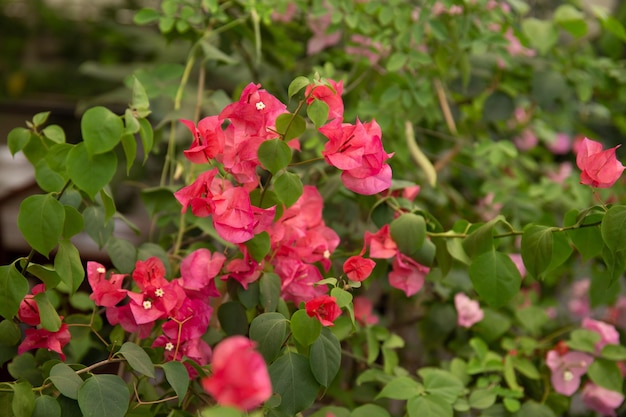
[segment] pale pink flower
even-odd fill
[[[520,136],[514,137],[513,141],[516,147],[521,151],[528,151],[536,147],[538,143],[538,139],[534,132],[530,128],[526,128],[521,132]]]
[[[417,293],[422,288],[426,276],[431,269],[421,264],[411,258],[399,252],[398,251],[392,262],[392,271],[388,274],[390,286],[402,290],[409,297]]]
[[[558,165],[558,169],[556,172],[552,171],[548,172],[546,175],[549,179],[555,182],[562,185],[566,179],[570,177],[573,171],[573,166],[571,162],[566,161]]]
[[[363,296],[358,296],[353,299],[354,314],[357,321],[363,325],[369,325],[378,323],[379,319],[373,312],[373,305],[372,301],[368,298]]]
[[[457,323],[459,326],[469,328],[476,323],[481,321],[484,317],[484,313],[480,307],[478,301],[471,299],[462,293],[457,293],[454,298],[454,302],[457,313]]]
[[[532,57],[536,54],[534,50],[526,48],[522,45],[520,41],[513,32],[512,28],[508,28],[504,36],[509,41],[509,45],[507,46],[507,50],[511,56],[521,56]]]
[[[591,383],[586,384],[584,388],[583,387],[582,397],[584,404],[590,409],[604,416],[616,417],[615,409],[621,405],[625,397],[621,393],[609,390]]]
[[[398,251],[397,245],[396,244],[391,237],[389,225],[387,223],[375,233],[367,231],[365,233],[365,238],[364,236],[365,245],[369,245],[370,258],[385,259],[394,257]]]
[[[582,328],[596,332],[600,335],[600,340],[595,344],[596,353],[600,353],[606,344],[611,344],[620,345],[620,336],[615,327],[607,323],[589,318],[584,318],[582,322]]]
[[[590,302],[589,297],[590,281],[588,277],[574,282],[571,288],[570,298],[567,303],[570,313],[580,318],[589,316],[590,310]]]
[[[572,148],[572,140],[570,136],[565,133],[560,132],[555,135],[552,141],[548,142],[546,145],[550,151],[557,155],[563,155],[568,153]]]
[[[551,350],[547,352],[546,363],[551,371],[551,379],[552,385],[555,391],[563,395],[570,396],[578,389],[581,381],[581,377],[587,372],[587,369],[595,359],[586,353],[571,351],[561,355],[555,350]]]

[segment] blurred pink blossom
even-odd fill
[[[369,298],[362,296],[358,296],[353,299],[353,303],[355,319],[363,325],[377,324],[379,320],[377,316],[373,312],[373,306],[372,302]]]
[[[552,385],[555,391],[563,395],[570,396],[578,390],[581,381],[581,377],[587,372],[587,369],[594,359],[593,357],[587,354],[580,352],[571,351],[561,355],[555,350],[551,350],[547,353],[546,364],[551,369],[551,379]]]
[[[565,133],[560,132],[555,135],[552,141],[548,142],[546,145],[550,151],[557,155],[562,155],[568,153],[572,148],[572,140],[570,136]]]
[[[325,49],[338,43],[342,35],[341,31],[337,31],[330,33],[326,33],[331,24],[333,11],[330,6],[326,4],[328,11],[327,13],[321,16],[315,16],[309,15],[307,19],[307,25],[314,35],[308,40],[307,47],[307,54],[312,55],[320,52]]]
[[[480,307],[478,301],[471,299],[462,293],[457,293],[454,298],[454,302],[457,313],[457,323],[459,326],[469,328],[476,323],[482,320],[484,316],[484,313]]]
[[[520,41],[513,32],[512,28],[508,28],[504,36],[509,41],[509,45],[507,46],[507,50],[511,56],[517,56],[534,57],[536,53],[534,50],[527,48],[522,45]]]
[[[588,277],[575,282],[571,288],[570,298],[567,305],[570,313],[580,318],[587,317],[590,313],[590,304],[589,297],[590,281]]]
[[[573,171],[573,164],[568,161],[559,164],[557,171],[550,171],[546,173],[547,178],[548,178],[554,182],[559,184],[563,184],[566,179],[570,177]]]
[[[620,406],[624,399],[624,397],[621,393],[609,390],[589,382],[584,386],[582,393],[582,398],[585,405],[590,409],[604,416],[609,416],[613,417],[616,416],[615,409]]]
[[[521,151],[528,151],[536,147],[538,143],[538,139],[534,132],[530,128],[526,128],[521,132],[520,136],[514,137],[513,141],[517,148]]]
[[[582,328],[596,332],[600,335],[600,340],[595,344],[596,353],[600,354],[605,345],[609,344],[613,344],[620,345],[620,336],[615,327],[607,323],[589,318],[585,318],[582,322]]]

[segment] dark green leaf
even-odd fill
[[[391,236],[401,252],[407,256],[411,256],[419,250],[424,243],[426,235],[426,227],[424,217],[411,213],[405,213],[393,220],[390,225],[390,230]]]
[[[341,347],[339,341],[331,331],[327,328],[322,328],[320,336],[311,346],[309,358],[312,373],[317,381],[325,387],[329,387],[339,370],[341,359]]]
[[[451,404],[461,395],[464,389],[464,384],[460,379],[450,372],[441,369],[431,368],[423,368],[418,371],[418,373],[423,379],[423,383],[425,391],[430,394],[435,395],[447,401]]]
[[[129,274],[134,270],[137,259],[137,249],[132,243],[127,240],[115,237],[111,237],[106,244],[107,253],[116,269],[121,273]]]
[[[295,312],[292,316],[290,325],[291,331],[296,340],[304,346],[308,346],[312,344],[317,340],[321,333],[322,325],[318,319],[308,316],[305,310],[301,309]]]
[[[30,246],[38,252],[47,257],[51,250],[56,246],[63,231],[65,216],[65,211],[63,205],[50,194],[43,195],[34,195],[26,198],[21,203],[17,221],[19,229]]]
[[[62,412],[61,407],[57,399],[51,396],[47,395],[40,395],[35,399],[34,404],[34,409],[31,417],[62,417]]]
[[[105,214],[103,208],[98,206],[89,206],[84,210],[83,215],[85,223],[85,231],[96,243],[100,249],[103,247],[112,235],[114,226],[112,221],[105,221]]]
[[[310,407],[314,402],[320,387],[310,370],[308,358],[293,352],[286,352],[286,354],[278,358],[268,369],[274,392],[281,396],[281,403],[277,408],[289,415],[293,415]]]
[[[223,330],[229,335],[246,335],[248,332],[248,321],[244,307],[238,302],[230,301],[219,306],[218,313],[218,318]]]
[[[259,280],[260,284],[260,302],[266,312],[272,312],[276,311],[281,293],[281,287],[282,283],[280,278],[277,274],[266,272],[261,277]]]
[[[0,315],[6,319],[11,319],[17,314],[20,303],[29,291],[29,284],[25,277],[20,274],[13,264],[11,265],[0,266]]]
[[[27,272],[40,279],[49,289],[54,288],[58,285],[61,280],[59,275],[54,268],[32,263],[30,263],[27,268]]]
[[[83,382],[80,376],[76,374],[76,372],[65,363],[62,362],[55,365],[51,368],[49,378],[57,389],[66,397],[77,400],[78,398],[78,389],[82,386]]]
[[[53,332],[57,332],[60,328],[61,324],[61,320],[56,310],[49,300],[46,292],[41,292],[33,296],[37,304],[39,311],[42,326],[47,330]]]
[[[529,400],[523,404],[519,411],[514,414],[514,417],[557,417],[554,413],[551,408],[544,404],[541,404],[531,400]]]
[[[288,321],[281,313],[272,312],[262,314],[254,318],[251,323],[249,335],[251,339],[257,342],[259,351],[263,356],[267,363],[271,363],[278,355],[282,349],[283,344],[287,335],[288,327]]]
[[[553,241],[553,233],[552,228],[546,226],[534,225],[531,224],[524,228],[522,237],[521,250],[522,257],[527,270],[531,275],[537,279],[542,278],[542,274],[546,271],[552,261]]]
[[[7,346],[12,346],[16,345],[20,342],[21,336],[21,332],[19,328],[16,323],[11,320],[7,319],[0,321],[0,345]]]
[[[187,370],[183,363],[176,361],[170,361],[161,365],[165,373],[167,381],[177,394],[180,405],[185,397],[189,384],[189,375]]]
[[[624,251],[626,250],[626,206],[616,205],[610,208],[603,217],[601,225],[601,235],[608,248],[613,252]]]
[[[79,288],[83,281],[85,275],[79,251],[70,240],[65,239],[60,241],[58,250],[54,260],[55,269],[62,281],[66,286],[71,295]]]
[[[78,210],[73,207],[68,205],[64,205],[65,215],[64,227],[63,228],[62,237],[68,239],[82,231],[84,227],[84,221],[82,215]]]
[[[94,374],[82,384],[78,391],[78,403],[84,417],[124,417],[128,409],[130,398],[130,393],[126,384],[119,376],[108,374]]]
[[[126,174],[129,175],[137,153],[137,144],[136,140],[134,136],[130,134],[124,134],[121,139],[122,146],[125,154],[126,160]]]
[[[12,410],[15,417],[31,417],[34,409],[35,395],[33,388],[29,382],[25,381],[19,381],[11,385],[14,394],[12,402]]]
[[[504,306],[518,293],[521,285],[522,278],[517,268],[509,256],[503,253],[493,250],[483,253],[475,258],[469,268],[469,272],[470,278],[475,289],[481,297],[492,307],[497,308]]]
[[[131,368],[140,373],[149,377],[154,378],[155,376],[154,366],[150,358],[143,348],[132,342],[125,342],[117,353],[120,354],[126,359]]]
[[[244,243],[245,244],[252,258],[258,262],[261,262],[269,252],[271,248],[270,241],[270,237],[268,233],[264,231],[256,235],[251,239]]]

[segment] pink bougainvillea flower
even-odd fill
[[[18,318],[23,322],[27,324],[32,326],[36,326],[40,324],[40,315],[39,311],[38,306],[34,298],[35,295],[45,291],[45,287],[44,284],[36,284],[32,289],[30,294],[26,295],[24,299],[21,302],[18,311]]]
[[[308,85],[305,91],[308,106],[316,100],[320,100],[328,105],[328,120],[337,119],[343,119],[344,106],[341,96],[343,92],[343,81],[337,82],[331,79],[327,79],[329,85]]]
[[[409,297],[417,293],[423,286],[426,274],[430,271],[430,268],[420,264],[411,258],[397,251],[397,254],[393,260],[392,265],[392,270],[389,274],[389,282],[392,287],[399,289],[405,292],[406,296]]]
[[[229,119],[234,127],[236,134],[240,133],[249,136],[255,136],[265,138],[278,137],[273,131],[275,128],[275,120],[281,114],[286,112],[286,105],[265,90],[260,88],[260,84],[249,83],[244,89],[241,94],[239,101],[230,104],[225,107],[219,115],[219,120]]]
[[[287,301],[292,301],[297,305],[319,296],[324,295],[327,290],[324,286],[316,286],[315,283],[323,279],[322,274],[317,266],[307,263],[295,257],[289,251],[289,255],[284,255],[276,256],[272,262],[275,268],[275,272],[281,277],[281,293],[283,298]]]
[[[213,309],[205,300],[188,298],[185,298],[179,308],[171,312],[168,321],[161,326],[164,334],[171,339],[184,341],[196,338],[200,338],[207,330],[212,314]]]
[[[333,326],[335,321],[341,314],[341,309],[338,305],[335,298],[327,295],[324,295],[313,298],[305,303],[305,309],[308,316],[317,318],[321,322],[323,326]]]
[[[178,281],[173,281],[157,287],[153,286],[147,287],[140,293],[128,292],[128,295],[131,300],[129,305],[136,322],[139,325],[152,323],[157,320],[164,319],[171,316],[182,304],[186,296],[183,290],[178,283]]]
[[[582,399],[584,404],[590,409],[604,416],[616,417],[615,409],[619,407],[624,400],[624,396],[618,392],[609,390],[589,382],[584,386],[582,393]]]
[[[604,151],[601,143],[584,138],[577,146],[576,164],[581,171],[580,180],[581,184],[589,185],[595,188],[609,188],[620,178],[625,168],[616,157],[616,149],[621,145],[605,150]]]
[[[353,281],[362,281],[366,279],[370,275],[376,264],[373,260],[365,258],[361,256],[353,256],[348,258],[343,265],[343,270],[349,279]]]
[[[582,328],[596,332],[600,335],[600,340],[595,344],[596,353],[600,354],[605,345],[609,344],[613,344],[620,345],[620,336],[615,327],[607,323],[589,318],[584,318],[582,322]]]
[[[216,116],[210,116],[204,118],[198,122],[197,128],[192,121],[181,119],[179,120],[188,127],[194,138],[190,148],[184,151],[185,157],[193,163],[201,164],[206,163],[213,159],[217,155],[223,152],[224,144],[224,134],[221,125],[222,121]]]
[[[250,200],[249,193],[244,189],[239,187],[235,187],[213,197],[211,204],[213,211],[212,217],[214,226],[218,234],[225,240],[232,243],[242,243],[249,240],[254,237],[254,227],[255,221],[254,214]]]
[[[342,172],[341,178],[343,183],[346,188],[356,193],[363,195],[373,195],[386,190],[391,186],[392,180],[392,172],[391,167],[387,164],[383,164],[378,172],[373,173],[366,167],[362,169],[350,170]]]
[[[204,389],[215,398],[218,403],[223,406],[232,406],[244,411],[250,410],[257,407],[270,398],[272,394],[272,387],[265,361],[261,355],[255,349],[255,343],[242,336],[232,336],[220,342],[214,350],[211,366],[212,374],[208,377],[202,379],[201,383]]]
[[[173,194],[182,206],[181,211],[184,213],[190,206],[194,215],[200,217],[207,217],[213,212],[210,204],[213,194],[222,192],[222,190],[216,183],[215,179],[220,171],[216,168],[201,173],[192,184],[182,188]],[[222,184],[226,181],[217,180]]]
[[[89,261],[87,264],[87,273],[88,281],[92,289],[90,297],[94,301],[96,305],[106,307],[111,307],[116,305],[126,297],[127,290],[121,288],[126,275],[122,274],[113,274],[106,280],[106,268],[98,262]]]
[[[370,325],[378,323],[379,319],[373,312],[373,305],[372,301],[368,298],[363,296],[358,296],[353,299],[354,314],[357,321],[363,325]]]
[[[259,263],[251,257],[245,245],[241,245],[241,250],[243,254],[243,258],[234,258],[228,262],[225,268],[226,272],[222,277],[222,279],[232,278],[239,282],[246,290],[249,284],[258,280],[261,275],[263,268],[263,262]]]
[[[396,255],[398,251],[397,245],[391,238],[389,225],[386,224],[378,230],[375,234],[368,231],[365,232],[365,238],[364,236],[365,245],[369,246],[370,257],[378,259],[389,259]]]
[[[313,35],[307,42],[307,55],[312,55],[320,52],[326,48],[337,44],[341,38],[341,31],[337,31],[330,33],[326,33],[331,24],[333,9],[326,3],[323,4],[329,11],[323,15],[317,16],[310,14],[307,17],[307,24]]]
[[[22,354],[32,349],[39,348],[44,348],[50,351],[55,351],[61,356],[62,360],[65,360],[65,356],[62,350],[62,348],[70,342],[71,336],[67,324],[62,323],[60,329],[56,332],[49,331],[43,328],[31,329],[25,329],[25,338],[18,347],[18,354]]]
[[[478,302],[471,299],[462,293],[457,293],[454,298],[454,302],[457,313],[457,323],[459,326],[469,328],[476,323],[482,321],[484,314]]]
[[[185,291],[192,291],[200,293],[204,297],[218,297],[220,294],[216,287],[214,278],[218,275],[226,259],[224,255],[220,253],[211,253],[207,248],[201,248],[192,252],[185,257],[181,263],[180,269],[181,275],[181,285]]]
[[[109,307],[105,309],[105,312],[108,323],[114,326],[119,324],[126,332],[138,334],[139,338],[144,339],[149,336],[154,326],[154,322],[150,322],[145,324],[138,324],[131,310],[130,304],[124,304],[119,306]]]
[[[581,352],[571,351],[561,354],[556,350],[551,350],[547,352],[546,363],[551,371],[551,379],[552,385],[555,391],[563,395],[570,396],[578,390],[581,381],[581,377],[587,372],[587,368],[590,366],[594,359],[592,356]]]

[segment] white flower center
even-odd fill
[[[147,310],[152,308],[152,302],[150,300],[146,300],[144,301],[143,302],[143,308]]]
[[[325,250],[323,254],[323,256],[325,259],[329,259],[331,255],[330,251],[329,250]]]
[[[174,344],[170,342],[168,342],[167,344],[166,342],[165,349],[168,351],[172,351],[174,348]]]
[[[96,271],[96,272],[101,273],[105,273],[106,271],[107,270],[103,267],[98,267]]]
[[[164,290],[161,288],[159,288],[155,290],[155,295],[158,297],[163,297],[164,295]]]
[[[260,111],[261,110],[265,109],[266,108],[265,104],[261,101],[260,101],[258,102],[257,102],[255,106],[256,106],[256,109]]]
[[[567,370],[563,372],[563,377],[564,381],[568,382],[572,380],[574,377],[573,373],[571,371]]]

